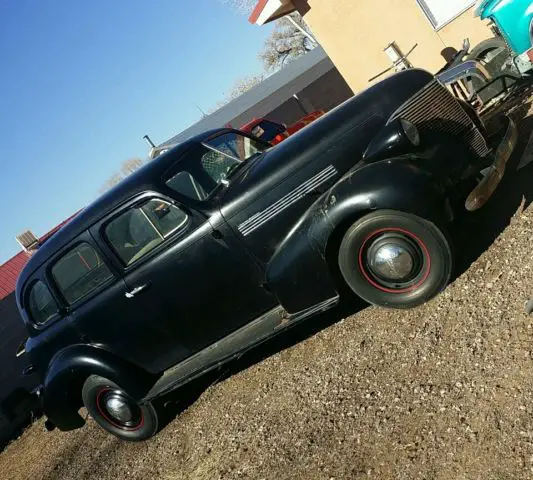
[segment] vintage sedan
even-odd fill
[[[125,440],[143,440],[157,433],[160,422],[157,399],[314,314],[331,308],[339,301],[339,292],[348,292],[382,307],[407,308],[426,302],[446,287],[452,273],[453,255],[447,230],[457,216],[483,205],[498,185],[516,140],[516,129],[509,119],[502,117],[495,135],[488,135],[482,122],[468,106],[459,102],[431,74],[421,70],[410,70],[392,76],[351,99],[275,147],[233,129],[213,130],[184,142],[152,161],[77,215],[34,253],[17,282],[17,301],[30,336],[25,348],[41,381],[40,393],[48,426],[70,431],[85,424],[78,411],[82,404],[104,429]]]

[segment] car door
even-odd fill
[[[124,280],[128,289],[125,296],[134,308],[136,316],[143,319],[147,330],[163,326],[174,344],[170,347],[161,348],[153,362],[152,369],[162,371],[211,344],[275,306],[276,300],[261,285],[262,273],[227,225],[221,223],[215,230],[205,215],[168,197],[150,192],[135,199],[96,227],[110,251],[122,264]]]
[[[53,286],[64,309],[64,316],[61,320],[62,330],[71,329],[76,332],[79,342],[93,345],[102,348],[143,368],[150,369],[154,357],[157,357],[159,351],[171,348],[173,344],[168,332],[163,324],[154,324],[147,330],[145,320],[136,314],[136,307],[126,297],[127,288],[120,271],[113,266],[98,247],[89,232],[85,232],[67,246],[52,259],[47,270],[48,283]],[[54,334],[55,329],[51,328],[47,330]]]

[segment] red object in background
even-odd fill
[[[264,118],[257,118],[241,126],[240,130],[258,137],[274,145],[279,143],[322,116],[326,112],[319,110],[321,111],[315,111],[303,117],[292,125],[288,126],[271,121]]]

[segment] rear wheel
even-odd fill
[[[384,210],[367,215],[354,223],[345,234],[339,248],[338,261],[342,276],[352,291],[368,302],[376,305],[393,308],[410,308],[424,303],[442,291],[450,280],[453,263],[451,247],[444,233],[434,224],[415,215],[389,210]]]
[[[157,411],[151,403],[138,404],[130,395],[113,382],[103,377],[92,375],[84,383],[82,391],[83,402],[89,413],[104,430],[124,440],[131,441],[140,441],[148,439],[157,433],[159,424]]]

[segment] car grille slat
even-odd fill
[[[401,118],[408,120],[418,127],[422,134],[429,132],[444,133],[460,136],[469,146],[473,153],[481,157],[487,156],[489,149],[483,136],[458,101],[439,81],[435,79],[401,106],[390,118],[389,123],[396,119]]]

